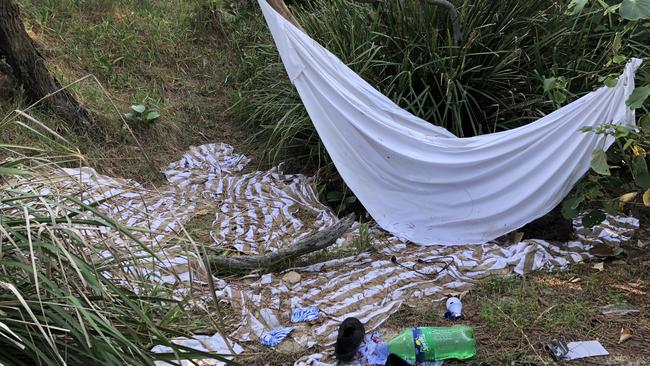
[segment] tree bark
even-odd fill
[[[29,99],[35,102],[44,99],[45,103],[51,107],[72,123],[74,129],[92,132],[90,115],[67,90],[61,90],[62,86],[49,72],[43,59],[35,47],[32,40],[26,32],[21,17],[19,6],[12,0],[0,0],[0,55],[11,68],[12,75],[21,83]]]
[[[349,215],[331,227],[320,231],[303,239],[288,247],[266,255],[250,256],[211,256],[208,260],[212,268],[221,273],[238,273],[260,269],[269,270],[279,270],[284,269],[281,264],[291,264],[289,260],[308,253],[325,248],[331,245],[349,229],[354,222],[354,215]]]

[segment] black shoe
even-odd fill
[[[339,327],[337,339],[335,346],[335,355],[337,359],[342,362],[349,362],[353,360],[361,343],[364,341],[365,331],[363,324],[356,318],[351,317],[344,320]]]

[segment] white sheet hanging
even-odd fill
[[[630,59],[616,87],[603,87],[532,123],[516,129],[468,138],[458,138],[444,128],[435,126],[405,111],[371,86],[336,57],[281,16],[264,0],[258,0],[289,76],[296,88],[320,137],[342,178],[381,227],[394,234],[420,244],[480,244],[512,231],[549,212],[560,202],[589,168],[592,151],[597,148],[608,149],[614,139],[578,130],[582,127],[606,123],[635,125],[634,113],[624,103],[634,87],[634,74],[642,60]]]

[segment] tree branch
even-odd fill
[[[300,30],[306,33],[299,23],[297,21],[286,5],[283,0],[267,0],[268,4],[273,8],[281,15]]]
[[[278,270],[283,269],[281,265],[286,265],[290,264],[289,260],[330,246],[348,230],[354,222],[354,215],[349,215],[331,227],[327,228],[309,236],[297,242],[289,247],[281,249],[275,252],[264,255],[252,256],[210,256],[208,260],[211,266],[218,272],[223,272],[234,273],[259,269],[272,270]]]
[[[447,0],[419,0],[421,12],[423,13],[423,8],[422,3],[427,2],[433,5],[445,8],[449,16],[452,23],[452,27],[454,43],[457,47],[459,45],[462,39],[462,31],[459,18],[457,9],[452,3]]]

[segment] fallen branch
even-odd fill
[[[250,271],[259,269],[272,270],[282,270],[282,265],[289,266],[292,259],[330,246],[348,230],[354,222],[354,215],[349,215],[331,227],[327,228],[298,241],[293,245],[265,255],[251,256],[210,256],[208,260],[212,268],[219,272],[240,273],[244,271]]]

